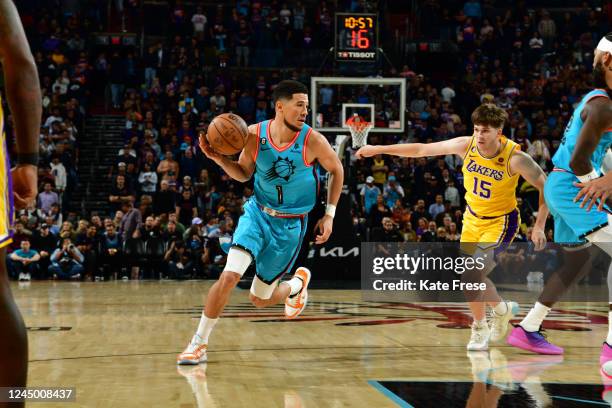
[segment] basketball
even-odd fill
[[[225,113],[215,117],[209,126],[206,137],[209,144],[215,151],[223,155],[233,155],[242,151],[246,143],[248,135],[248,127],[245,121],[238,115],[231,113]]]

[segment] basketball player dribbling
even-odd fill
[[[468,351],[483,351],[488,349],[489,340],[498,341],[504,338],[510,321],[518,311],[518,303],[501,300],[492,282],[485,276],[495,268],[494,256],[511,243],[518,231],[520,221],[515,192],[520,175],[540,191],[539,207],[531,238],[538,250],[543,248],[546,242],[544,230],[548,210],[543,198],[543,191],[546,175],[530,156],[520,150],[517,144],[501,134],[508,115],[504,110],[492,104],[483,104],[474,111],[471,118],[474,126],[474,136],[463,136],[440,142],[427,144],[418,143],[374,146],[364,146],[355,153],[359,157],[369,157],[379,154],[387,154],[405,157],[422,157],[454,154],[464,157],[463,171],[467,205],[464,215],[461,237],[462,250],[473,256],[486,256],[489,261],[473,280],[486,283],[486,291],[479,296],[487,302],[467,298],[474,320],[471,329],[471,337],[467,346]],[[492,309],[491,326],[486,321],[486,309],[487,303]]]
[[[291,280],[279,284],[281,277],[292,269],[306,231],[308,213],[315,204],[319,186],[316,167],[318,163],[330,174],[326,212],[314,228],[319,230],[314,243],[321,244],[327,241],[332,231],[334,215],[343,184],[343,167],[338,157],[324,136],[314,130],[305,123],[308,110],[308,89],[297,81],[286,80],[279,83],[272,92],[276,118],[249,126],[247,142],[237,161],[233,161],[211,149],[203,135],[200,139],[200,147],[206,156],[217,164],[231,177],[241,182],[246,182],[254,175],[254,196],[244,204],[244,214],[240,217],[227,258],[227,263],[219,279],[210,288],[198,328],[185,350],[176,358],[179,365],[194,365],[206,361],[209,336],[230,297],[232,290],[253,261],[256,265],[256,273],[250,291],[250,301],[257,307],[265,307],[285,302],[285,316],[290,319],[298,316],[306,307],[310,270],[299,266]]]
[[[10,228],[15,209],[22,209],[36,198],[37,192],[38,140],[42,109],[39,82],[36,66],[17,11],[11,0],[0,0],[0,59],[3,69],[6,94],[13,118],[16,137],[17,165],[9,174],[10,167],[4,133],[2,133],[2,145],[0,149],[0,342],[0,387],[22,387],[26,386],[28,353],[26,329],[11,293],[6,266],[6,248],[12,241]],[[3,129],[3,115],[0,104],[0,129]],[[23,406],[23,403],[10,404],[15,407]],[[0,407],[8,406],[0,402]]]
[[[600,169],[612,143],[612,32],[600,40],[594,52],[593,73],[595,89],[586,94],[577,106],[567,126],[561,143],[553,158],[554,169],[545,184],[545,197],[555,221],[554,242],[572,245],[565,249],[575,260],[592,242],[612,256],[612,230],[609,207],[605,206],[611,187],[608,183],[612,182],[610,174],[600,178]],[[542,354],[562,354],[564,350],[538,335],[540,326],[556,301],[560,298],[567,286],[564,281],[571,279],[548,280],[539,300],[520,323],[512,330],[507,342],[522,349]],[[608,377],[612,377],[612,296],[612,262],[608,268],[609,312],[608,334],[600,352],[600,363],[602,370]],[[579,267],[568,271],[569,279],[578,274]],[[587,212],[595,204],[600,211]]]

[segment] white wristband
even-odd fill
[[[325,215],[328,215],[333,218],[335,217],[336,207],[335,205],[331,204],[327,204],[325,211]]]
[[[585,183],[597,178],[599,178],[599,174],[598,173],[594,168],[591,172],[585,175],[579,176],[577,175],[576,177],[581,181],[579,182]]]

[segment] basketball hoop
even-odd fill
[[[358,148],[363,146],[366,144],[367,138],[369,132],[373,126],[373,123],[365,121],[363,118],[357,115],[355,115],[346,121],[346,124],[349,128],[351,134],[352,140],[352,148]]]

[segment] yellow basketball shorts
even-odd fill
[[[479,217],[467,208],[464,214],[462,231],[460,240],[462,252],[473,256],[477,250],[494,250],[495,254],[506,249],[508,245],[512,242],[518,232],[520,224],[520,215],[517,209],[515,209],[509,213],[498,217],[490,218],[485,218]]]

